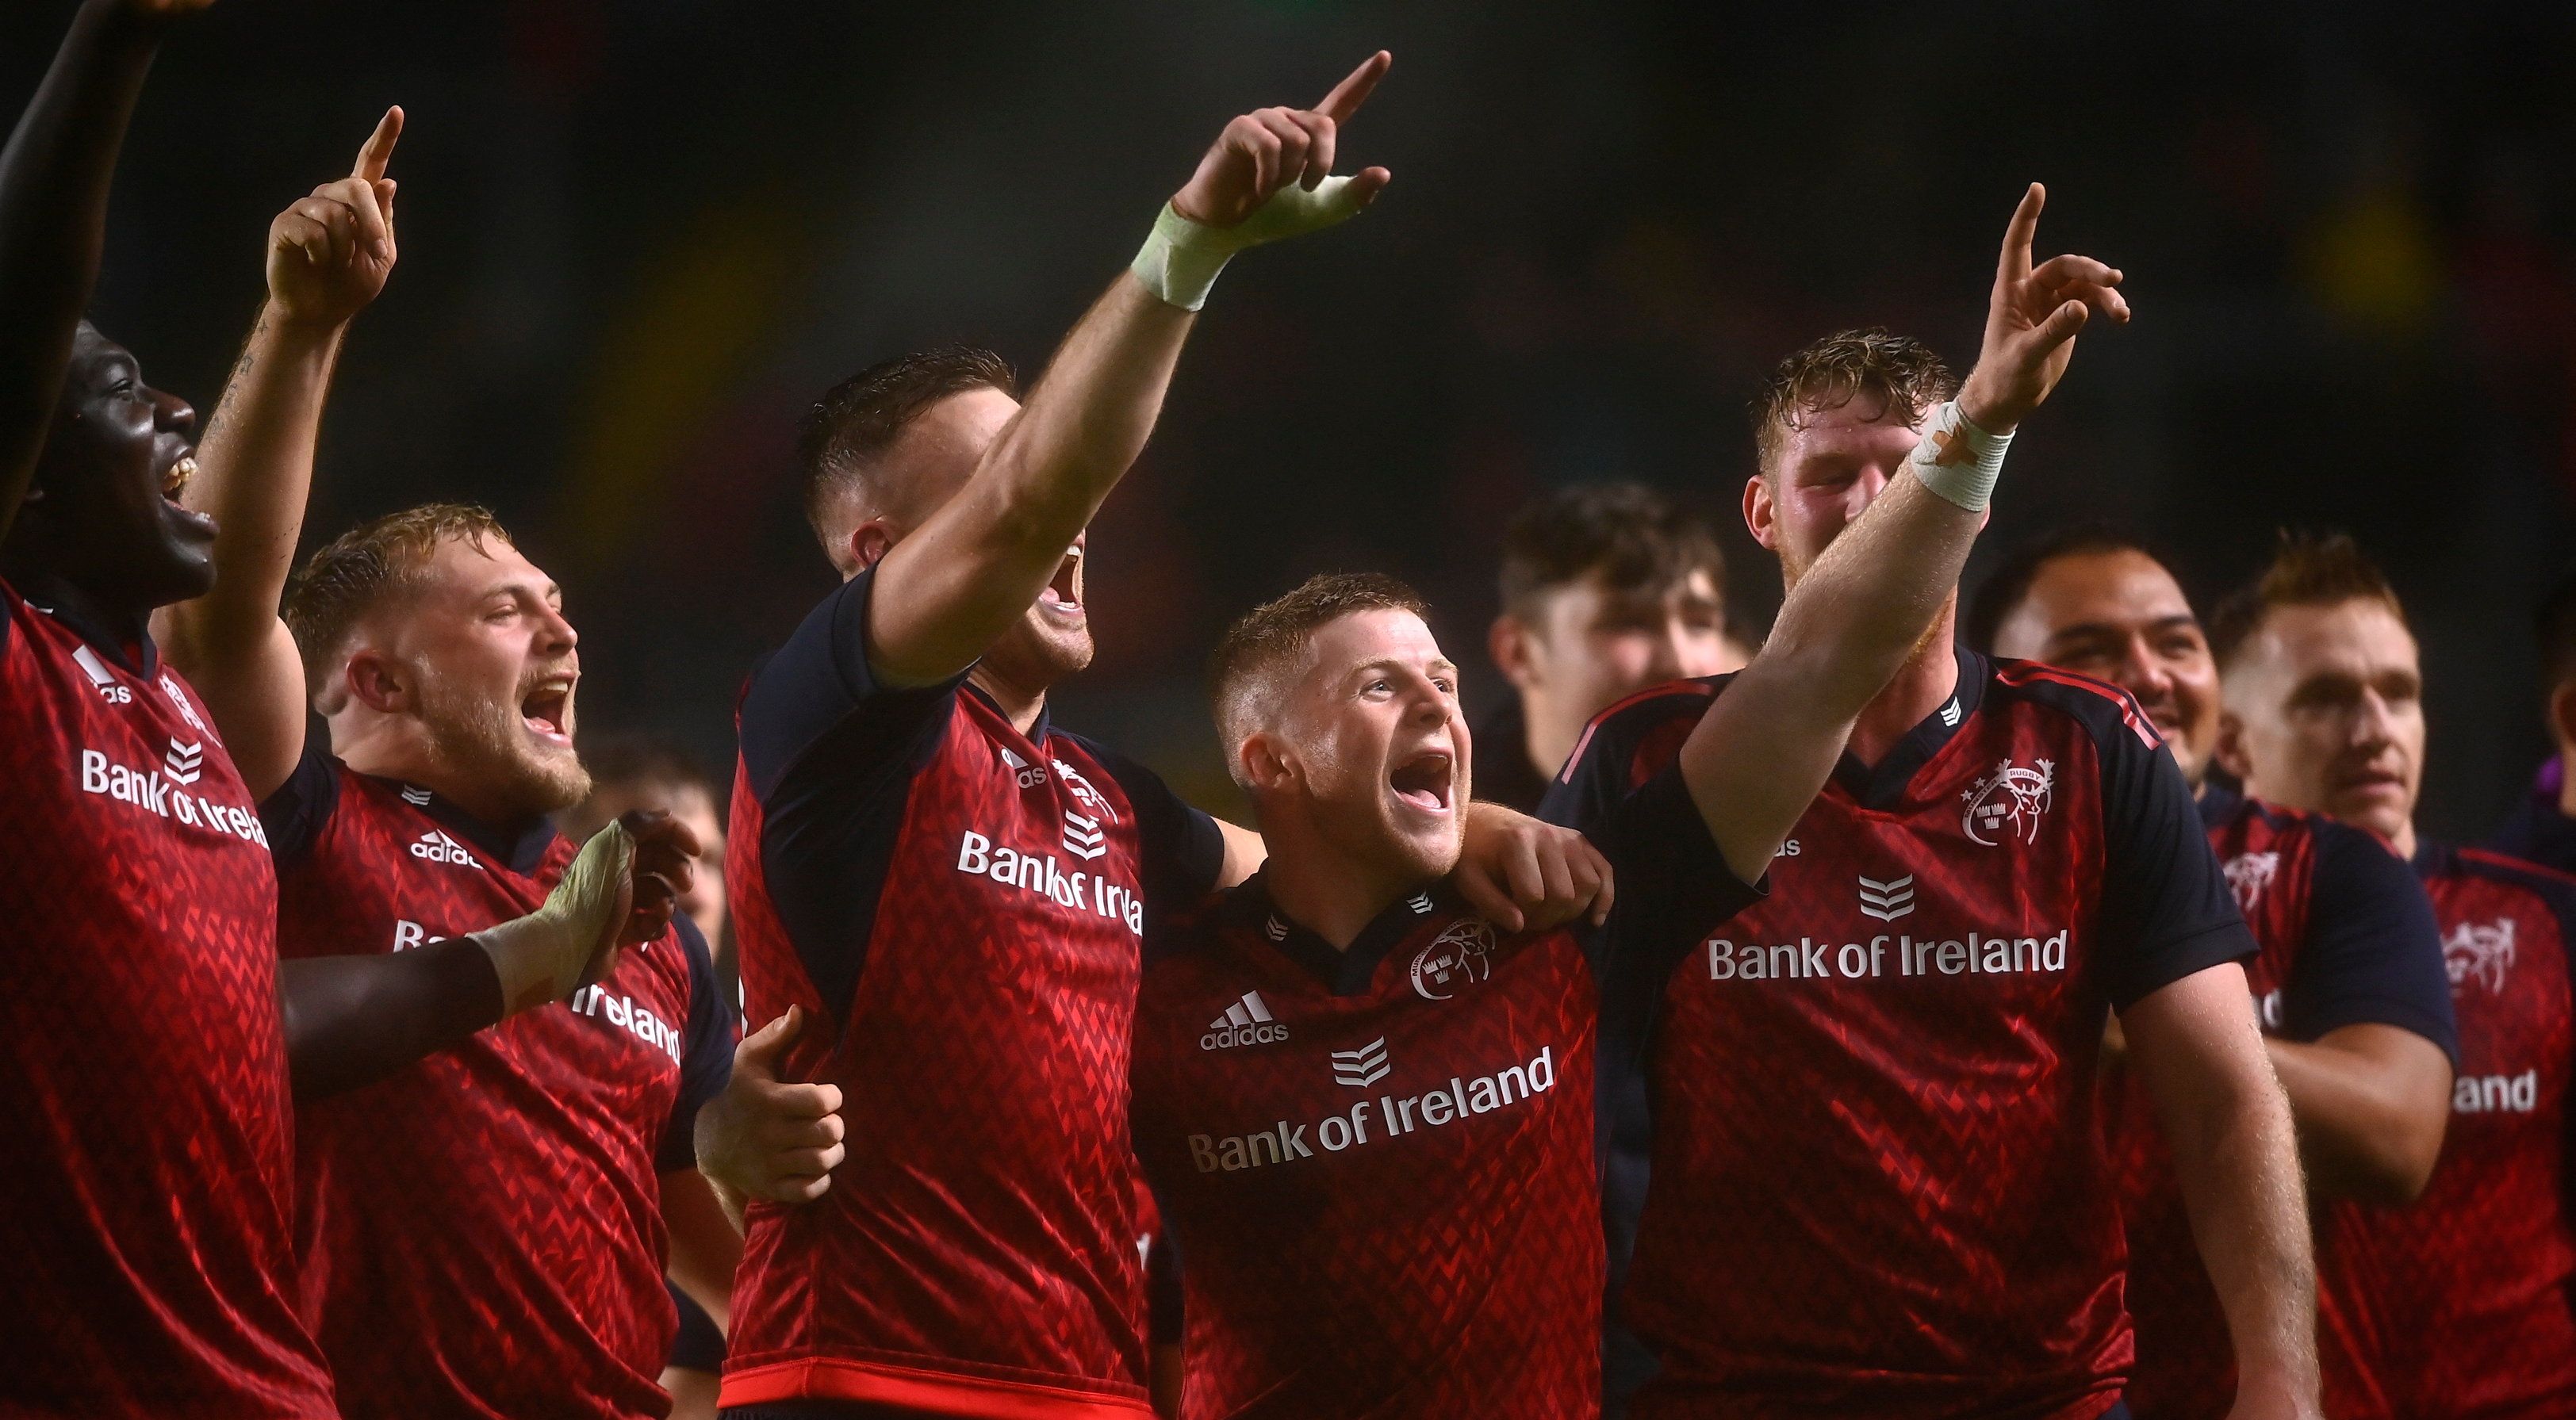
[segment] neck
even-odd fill
[[[2418,835],[2410,818],[2400,824],[2389,840],[2400,857],[2410,862],[2415,858],[2419,844]]]
[[[1526,755],[1542,779],[1552,778],[1569,758],[1589,716],[1567,723],[1563,717],[1539,712],[1529,696],[1524,695],[1521,701],[1524,724],[1523,742]]]
[[[980,662],[969,674],[968,681],[991,699],[1019,733],[1026,735],[1032,728],[1045,707],[1046,687],[1026,687],[991,669],[988,662]]]
[[[1957,660],[1953,649],[1955,606],[1944,609],[1915,651],[1885,688],[1865,707],[1856,722],[1848,743],[1849,751],[1864,764],[1874,764],[1954,693],[1957,687]]]
[[[123,643],[140,646],[148,639],[152,606],[134,606],[126,599],[103,593],[51,568],[38,559],[14,555],[0,560],[0,571],[19,593],[33,604],[73,610],[75,614],[98,624]]]
[[[354,705],[329,719],[334,752],[353,771],[372,777],[399,781],[429,790],[484,823],[508,828],[529,818],[512,803],[457,769],[435,751],[427,734],[417,721],[395,716],[366,713]]]
[[[2576,746],[2561,749],[2559,758],[2562,780],[2557,799],[2558,812],[2565,816],[2576,817]]]
[[[1383,863],[1356,862],[1298,824],[1273,825],[1273,818],[1265,817],[1262,823],[1269,856],[1261,869],[1272,901],[1282,914],[1323,939],[1337,950],[1347,950],[1360,933],[1391,905],[1424,885],[1389,874]]]

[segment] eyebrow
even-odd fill
[[[2117,638],[2126,636],[2128,632],[2114,623],[2084,622],[2057,629],[2048,639],[2052,643],[2074,638],[2106,637]],[[2199,629],[2197,618],[2187,613],[2177,613],[2150,621],[2140,629],[2150,632],[2166,631],[2180,628]]]

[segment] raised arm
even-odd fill
[[[1905,663],[1952,594],[1984,515],[2003,440],[2055,388],[2090,310],[2124,322],[2129,310],[2116,290],[2122,274],[2090,258],[2063,255],[2034,268],[2031,253],[2045,189],[2033,183],[2007,228],[1979,360],[1954,404],[1937,411],[1924,442],[1860,518],[1840,534],[1795,585],[1764,648],[1716,701],[1680,751],[1683,773],[1729,865],[1746,882],[1756,880],[1829,775],[1861,712]]]
[[[364,1085],[457,1043],[511,1015],[558,1001],[614,970],[622,950],[661,935],[689,882],[697,841],[683,823],[662,814],[630,814],[591,837],[539,910],[482,931],[408,951],[290,959],[280,962],[279,991],[293,1092],[298,1100],[322,1098]]]
[[[198,471],[185,493],[186,504],[217,519],[216,580],[208,595],[165,609],[157,624],[167,657],[198,688],[253,796],[264,799],[292,773],[307,730],[307,690],[300,655],[279,613],[309,495],[322,408],[348,323],[380,293],[397,257],[392,213],[395,184],[384,174],[404,121],[401,109],[389,109],[360,151],[351,176],[318,187],[274,219],[265,252],[268,297],[197,452]]]
[[[98,274],[111,175],[133,108],[163,33],[175,17],[202,8],[210,0],[86,0],[40,88],[0,154],[0,539],[5,539],[28,492],[66,372],[76,330]]]
[[[1232,251],[1334,224],[1366,206],[1389,180],[1384,168],[1371,168],[1350,179],[1326,179],[1335,158],[1338,125],[1356,111],[1391,62],[1383,51],[1362,64],[1313,110],[1265,109],[1233,119],[1161,217],[1145,249],[1069,334],[1025,405],[989,447],[965,489],[886,553],[877,576],[867,626],[877,674],[892,684],[935,684],[964,670],[1035,601],[1103,500],[1141,451],[1154,425],[1172,371],[1209,282]]]

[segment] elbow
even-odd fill
[[[2440,1156],[2447,1119],[2447,1099],[2439,1111],[2390,1111],[2352,1137],[2334,1141],[2335,1147],[2310,1149],[2316,1191],[2349,1201],[2377,1207],[2403,1207],[2419,1199],[2428,1186]]]

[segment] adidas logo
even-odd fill
[[[1203,1050],[1213,1050],[1237,1046],[1284,1041],[1289,1037],[1285,1027],[1277,1023],[1257,991],[1248,991],[1213,1021],[1200,1043]]]
[[[1335,1083],[1356,1088],[1366,1088],[1385,1078],[1392,1071],[1385,1038],[1381,1037],[1355,1050],[1331,1052],[1331,1068]]]
[[[400,791],[400,796],[404,801],[417,807],[426,807],[433,797],[430,791],[424,788],[406,785]]]
[[[466,849],[441,831],[433,829],[409,846],[410,855],[429,861],[446,863],[478,869],[479,864]]]
[[[1863,875],[1858,880],[1862,915],[1887,923],[1911,914],[1915,907],[1915,877],[1907,875],[1884,881],[1871,879]]]
[[[165,767],[171,782],[181,785],[193,784],[200,778],[203,761],[202,742],[182,742],[173,736],[165,759]]]
[[[1093,861],[1106,853],[1105,835],[1098,820],[1067,809],[1064,814],[1065,822],[1062,838],[1063,847],[1078,858]]]

